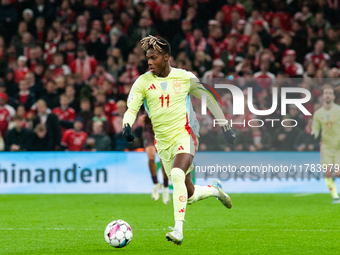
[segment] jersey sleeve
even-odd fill
[[[204,96],[206,99],[206,105],[207,107],[218,121],[220,126],[226,125],[227,121],[223,112],[218,103],[210,92],[206,89],[204,87],[196,76],[190,72],[189,71],[190,77],[190,93],[201,100]]]
[[[129,94],[127,104],[128,108],[124,115],[123,120],[123,125],[128,124],[132,127],[133,124],[136,118],[136,116],[143,102],[144,98],[143,83],[143,79],[141,75],[134,83]]]
[[[321,124],[318,116],[320,115],[316,112],[313,117],[312,129],[311,134],[314,135],[315,140],[317,137],[318,139],[318,137],[320,133],[321,128]]]

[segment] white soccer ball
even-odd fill
[[[111,246],[117,248],[121,248],[126,246],[132,240],[133,232],[129,224],[126,222],[122,220],[116,220],[111,222],[107,225],[107,226],[104,232],[104,236],[107,243]]]

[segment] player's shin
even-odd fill
[[[187,202],[187,189],[185,183],[185,174],[183,170],[179,168],[173,168],[171,171],[171,178],[173,186],[173,196],[174,214],[176,223],[175,227],[178,231],[182,232],[182,229],[185,213]]]
[[[328,187],[333,198],[333,199],[337,199],[339,198],[337,190],[336,185],[333,178],[325,178],[325,180],[327,187]]]
[[[189,198],[188,199],[188,204],[192,204],[196,202],[197,201],[202,200],[209,197],[214,196],[218,196],[218,190],[213,187],[209,186],[211,185],[205,186],[203,186],[195,185],[195,190],[193,195]],[[216,192],[213,191],[215,190]]]

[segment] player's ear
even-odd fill
[[[163,57],[165,61],[168,61],[169,59],[169,54],[167,52],[166,55],[165,53]]]

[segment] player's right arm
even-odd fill
[[[141,75],[134,83],[129,94],[127,104],[128,108],[124,115],[123,120],[123,137],[128,141],[132,141],[134,137],[132,134],[131,128],[134,122],[135,122],[136,116],[142,104],[144,99],[143,78]]]
[[[320,133],[321,127],[321,123],[319,119],[319,114],[317,113],[319,113],[317,110],[313,116],[313,118],[312,129],[311,134],[314,135],[315,140],[317,137],[318,139],[318,137]]]

